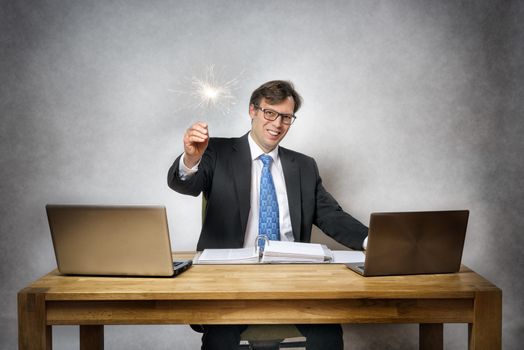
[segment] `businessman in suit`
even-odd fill
[[[184,153],[175,160],[168,173],[168,185],[177,192],[197,196],[202,192],[207,201],[206,213],[197,247],[199,251],[208,248],[240,248],[254,245],[259,234],[270,232],[270,238],[291,241],[310,242],[312,225],[316,226],[340,243],[355,249],[362,249],[367,235],[367,227],[344,211],[323,186],[316,163],[312,157],[278,146],[296,119],[295,115],[303,101],[289,81],[270,81],[257,88],[252,94],[249,106],[249,115],[251,119],[251,131],[238,138],[210,138],[207,123],[197,121],[184,134]],[[306,346],[307,350],[322,349],[343,349],[342,329],[340,325],[297,325],[298,330],[306,336]],[[202,349],[234,349],[238,347],[241,333],[246,326],[204,326],[204,334],[202,338]]]

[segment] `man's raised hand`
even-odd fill
[[[185,154],[184,159],[184,164],[189,168],[194,167],[200,160],[202,156],[208,145],[209,140],[209,136],[208,127],[207,123],[202,122],[198,122],[194,124],[185,132],[183,140],[184,144],[184,150]]]

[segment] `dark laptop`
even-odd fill
[[[188,269],[192,264],[191,260],[173,262],[165,206],[122,206],[82,205],[53,205],[49,204],[46,208],[58,269],[62,274],[112,276],[175,276]]]
[[[347,264],[349,268],[364,276],[451,273],[459,271],[460,267],[469,213],[469,210],[456,210],[452,211],[401,212],[393,213],[372,213],[370,219],[369,233],[366,254],[364,262]]]

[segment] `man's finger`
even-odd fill
[[[206,135],[208,134],[208,127],[206,123],[201,122],[197,122],[191,126],[190,130],[198,131],[199,132]]]
[[[193,134],[195,135],[188,135],[188,139],[187,137],[188,142],[194,142],[199,143],[204,142],[208,140],[208,137],[204,135],[204,136]]]

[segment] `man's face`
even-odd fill
[[[290,125],[283,124],[281,115],[273,121],[265,119],[264,112],[252,105],[250,105],[249,112],[252,122],[251,134],[254,140],[261,148],[266,153],[272,151],[280,142],[285,137],[290,127]],[[266,99],[262,99],[259,107],[263,109],[270,109],[279,113],[292,115],[294,111],[294,102],[293,98],[289,97],[280,103],[271,105],[267,103]]]

